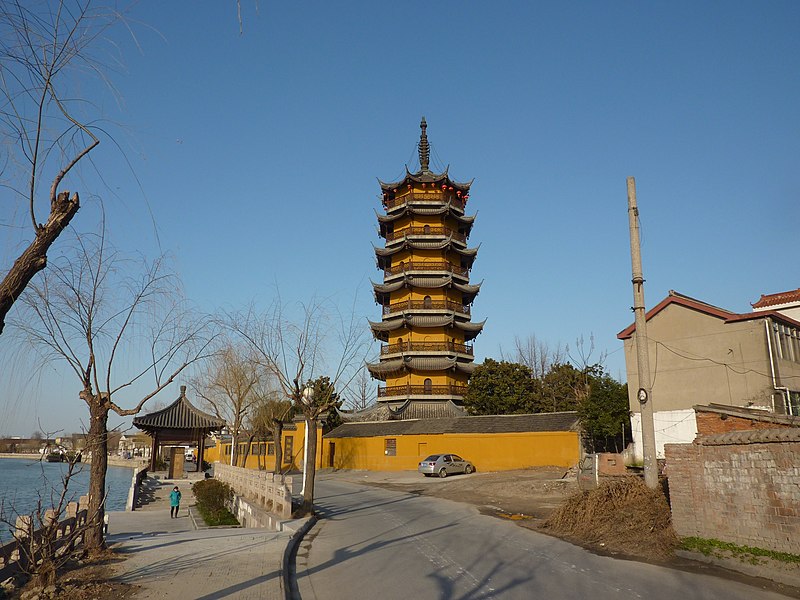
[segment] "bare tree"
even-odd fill
[[[238,445],[241,434],[246,433],[251,413],[258,400],[258,387],[269,374],[255,356],[250,348],[227,343],[212,358],[206,365],[205,370],[194,379],[194,386],[198,395],[206,406],[219,418],[225,421],[232,437],[231,465],[238,464]],[[248,450],[252,442],[252,435],[247,445]],[[249,452],[245,452],[245,461]]]
[[[542,379],[550,370],[553,365],[563,363],[566,358],[566,349],[559,343],[553,348],[546,342],[537,338],[535,334],[531,334],[525,339],[516,336],[514,340],[515,354],[514,362],[527,366],[531,371],[535,379]]]
[[[257,436],[271,439],[273,444],[275,461],[273,472],[277,474],[282,472],[282,437],[284,424],[293,414],[293,405],[291,401],[283,398],[282,392],[275,390],[271,390],[259,394],[251,419],[251,427]]]
[[[317,425],[320,417],[339,401],[335,389],[347,389],[363,364],[368,342],[367,329],[352,311],[347,318],[322,301],[314,300],[299,305],[299,315],[294,319],[287,315],[286,308],[278,299],[267,313],[261,314],[252,309],[245,315],[229,315],[228,325],[246,340],[275,378],[285,399],[289,400],[304,419],[307,443],[304,459],[306,465],[303,486],[303,498],[302,513],[309,514],[313,513],[314,482],[316,469]],[[311,382],[326,373],[329,383],[314,392]]]
[[[93,555],[105,548],[102,532],[106,483],[109,412],[124,416],[137,414],[146,402],[168,386],[189,365],[205,357],[209,342],[205,321],[192,316],[177,295],[177,279],[167,271],[163,258],[150,262],[128,260],[109,248],[104,239],[102,233],[78,236],[72,252],[57,258],[43,274],[41,281],[30,286],[23,299],[27,312],[16,324],[45,356],[65,363],[78,379],[80,398],[86,403],[91,417],[85,450],[91,453],[89,496],[89,513],[92,519],[85,538],[87,548]],[[132,408],[125,408],[116,401],[117,397],[128,398]]]
[[[348,395],[350,399],[345,402],[346,407],[355,411],[362,411],[368,408],[375,402],[376,392],[371,376],[366,368],[362,366],[351,385],[351,389]]]
[[[90,0],[33,1],[10,0],[0,4],[0,130],[6,142],[7,155],[0,184],[13,192],[31,228],[32,238],[24,236],[26,246],[10,267],[0,270],[0,334],[3,330],[8,312],[36,274],[46,267],[48,251],[81,207],[78,194],[61,189],[62,183],[99,143],[100,128],[83,115],[89,103],[71,88],[93,76],[104,79],[104,68],[91,52],[102,39],[100,35],[118,19],[118,12],[92,9]],[[10,201],[7,205],[12,211],[7,222],[0,222],[0,227],[27,229],[10,216],[17,213]],[[47,213],[47,219],[40,221],[41,213]]]

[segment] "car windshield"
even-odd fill
[[[432,455],[428,457],[422,462],[435,462],[441,456],[439,455]]]

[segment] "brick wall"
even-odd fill
[[[800,554],[800,429],[790,428],[737,432],[701,437],[693,444],[670,444],[665,446],[673,524],[679,537],[696,536],[778,551]]]
[[[731,432],[735,431],[754,430],[773,429],[787,427],[792,425],[784,425],[771,422],[760,421],[747,418],[722,414],[715,412],[706,412],[696,409],[696,420],[697,430],[699,435],[711,435]]]

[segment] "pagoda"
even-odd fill
[[[479,249],[466,246],[475,217],[464,215],[471,184],[456,182],[449,177],[447,167],[441,174],[430,171],[430,148],[426,134],[427,124],[423,116],[418,147],[420,170],[412,174],[407,167],[404,179],[393,183],[380,182],[383,211],[378,214],[379,234],[385,241],[383,247],[375,247],[378,268],[383,271],[383,283],[373,283],[376,301],[382,308],[382,320],[370,324],[374,337],[382,342],[379,362],[367,364],[371,375],[386,383],[378,388],[377,417],[393,419],[411,419],[459,416],[466,414],[462,406],[468,380],[474,368],[472,341],[481,331],[485,322],[471,323],[471,306],[481,286],[469,283],[470,271]]]

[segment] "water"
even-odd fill
[[[28,459],[19,459],[1,458],[0,463],[0,503],[2,503],[2,517],[14,522],[16,514],[29,514],[36,510],[39,494],[41,494],[43,507],[48,508],[57,503],[62,489],[62,475],[66,473],[68,465],[64,463],[51,463]],[[106,510],[110,511],[125,510],[126,503],[133,473],[132,468],[116,467],[109,467],[106,480],[108,491]],[[89,473],[89,464],[79,463],[70,482],[68,493],[68,500],[77,502],[79,497],[88,493]],[[5,541],[11,539],[8,526],[0,521],[0,540]]]

